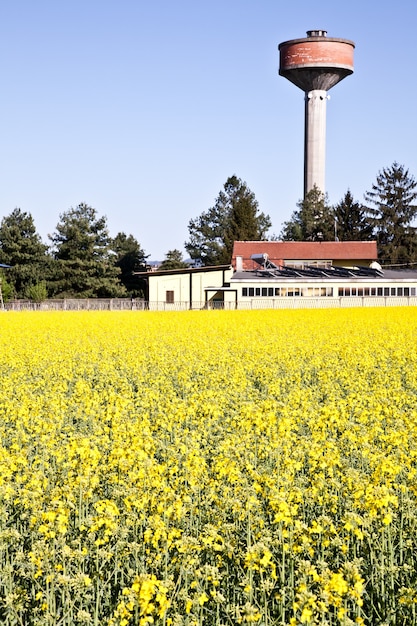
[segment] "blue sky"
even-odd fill
[[[278,75],[278,43],[305,36],[307,30],[326,29],[329,37],[347,38],[355,42],[355,73],[332,89],[327,107],[326,188],[331,205],[337,203],[349,188],[355,199],[361,202],[381,169],[398,161],[417,178],[417,4],[412,0],[370,2],[326,0],[307,1],[237,0],[188,1],[148,0],[3,0],[0,6],[1,146],[0,219],[17,207],[32,214],[39,234],[47,244],[61,213],[85,201],[106,217],[111,236],[123,231],[136,237],[151,259],[163,259],[167,251],[176,247],[184,252],[188,222],[213,205],[227,178],[234,174],[246,182],[258,200],[260,210],[270,215],[276,235],[295,209],[303,193],[304,100],[302,91]]]

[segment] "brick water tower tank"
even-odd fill
[[[327,37],[327,32],[323,30],[312,30],[307,32],[307,37],[283,42],[279,45],[280,59],[279,73],[305,92],[305,128],[304,151],[304,197],[316,185],[324,194],[325,190],[325,153],[326,131],[326,102],[328,98],[327,92],[335,85],[347,76],[353,73],[353,56],[355,44],[351,41],[344,39]]]

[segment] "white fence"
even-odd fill
[[[335,308],[362,307],[407,306],[417,306],[417,296],[403,297],[390,296],[372,297],[323,297],[286,297],[242,300],[236,303],[232,302],[213,301],[205,302],[186,301],[173,303],[157,302],[149,302],[137,299],[106,299],[102,298],[92,299],[71,299],[47,300],[39,304],[26,300],[15,300],[4,303],[4,310],[11,311],[104,311],[163,311],[208,310],[252,310],[275,309],[312,309]]]
[[[248,301],[240,301],[235,308],[248,310],[265,309],[298,309],[313,308],[317,309],[328,308],[378,307],[393,306],[417,306],[417,296],[403,297],[390,296],[372,297],[367,296],[323,297],[285,297],[269,299],[252,299]]]
[[[14,300],[4,303],[4,309],[8,311],[64,311],[97,310],[113,310],[117,311],[124,310],[131,310],[135,309],[140,310],[145,307],[146,302],[139,300],[108,298],[74,299],[65,299],[47,300],[41,303],[35,303],[29,300]]]

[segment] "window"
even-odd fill
[[[287,291],[287,296],[291,297],[295,297],[300,296],[300,288],[295,286],[291,287],[289,287]]]
[[[280,287],[276,287],[275,290],[275,296],[279,296],[281,295],[281,291]]]
[[[399,296],[403,296],[403,289],[402,287],[398,287],[397,290],[397,295]]]
[[[396,289],[395,287],[391,287],[390,291],[390,295],[393,296],[397,295],[396,294]]]
[[[166,291],[166,303],[174,303],[174,291],[172,290],[168,290],[170,291]]]
[[[242,297],[247,297],[248,295],[248,288],[244,287],[242,289]]]
[[[254,288],[252,287],[250,288],[249,289],[249,296],[252,297],[254,296]]]
[[[262,289],[262,296],[265,297],[267,296],[267,289],[268,288],[264,287]]]
[[[384,296],[389,296],[389,291],[391,290],[387,287],[385,287],[384,290]]]
[[[377,294],[378,296],[382,296],[383,295],[383,291],[382,287],[378,287],[377,290]]]
[[[409,287],[405,287],[404,290],[404,296],[408,296],[407,297],[410,295],[410,291]]]
[[[330,269],[332,265],[332,260],[293,260],[291,261],[286,261],[285,264],[286,267],[294,269],[305,269],[309,267],[314,268],[326,269]]]
[[[260,296],[261,293],[260,288],[255,288],[255,296]]]
[[[268,290],[268,295],[269,297],[273,297],[274,293],[274,289],[271,287],[269,287]]]

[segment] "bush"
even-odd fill
[[[5,278],[0,276],[0,287],[3,300],[3,302],[7,302],[12,296],[13,292],[13,289],[11,285],[7,282]]]
[[[28,288],[27,293],[29,299],[36,303],[40,303],[46,300],[48,296],[46,284],[43,280],[42,282],[32,285]]]

